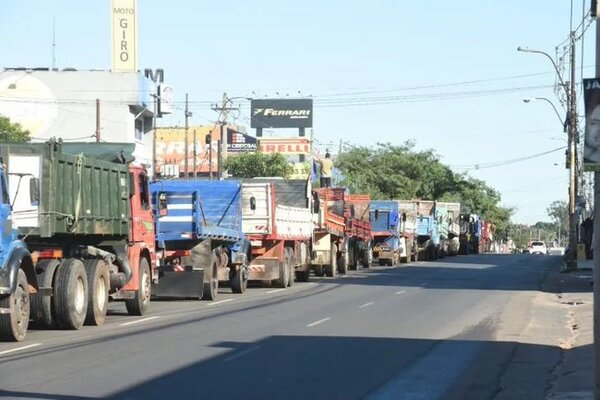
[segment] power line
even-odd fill
[[[477,170],[490,168],[503,166],[536,158],[549,154],[562,150],[566,149],[566,146],[561,146],[561,147],[550,150],[543,152],[516,158],[500,161],[484,163],[477,164],[459,165],[449,165],[449,167],[454,168],[473,170],[473,169]]]

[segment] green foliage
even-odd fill
[[[0,115],[0,142],[7,142],[11,143],[24,142],[28,142],[30,139],[30,132],[22,128],[20,124],[16,123],[12,123],[9,118]]]
[[[509,231],[509,219],[514,210],[499,206],[501,195],[482,181],[463,174],[457,174],[441,162],[438,155],[432,150],[418,151],[414,150],[414,142],[408,141],[401,145],[395,145],[379,143],[373,148],[363,147],[355,147],[337,157],[336,165],[342,172],[344,178],[342,184],[354,193],[369,193],[373,199],[419,199],[461,202],[464,212],[478,214],[485,220],[492,222],[495,228],[495,236],[500,239],[507,238]]]
[[[553,222],[556,230],[560,229],[563,232],[568,232],[568,224],[569,218],[568,205],[566,201],[561,201],[557,200],[557,201],[552,202],[546,210],[548,215]]]
[[[270,154],[256,153],[246,153],[236,156],[231,156],[226,159],[224,163],[224,167],[233,177],[240,178],[267,177],[281,177],[288,178],[294,172],[294,168],[288,161],[284,155],[276,153]]]

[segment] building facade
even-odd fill
[[[20,124],[31,132],[32,141],[43,141],[53,138],[60,138],[64,141],[93,142],[120,142],[135,143],[134,155],[137,161],[150,167],[153,159],[153,127],[155,106],[152,94],[156,92],[155,84],[140,72],[118,72],[94,70],[87,71],[70,69],[52,70],[45,68],[30,69],[24,68],[8,68],[0,70],[0,114]]]

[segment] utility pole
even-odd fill
[[[223,126],[227,125],[228,116],[230,111],[236,111],[240,109],[236,107],[228,107],[226,103],[230,103],[232,99],[228,98],[226,93],[223,93],[222,101],[221,106],[214,105],[214,106],[210,108],[214,111],[219,112],[219,115],[216,124],[220,124],[220,133],[219,138],[217,141],[218,148],[217,151],[217,163],[218,161],[217,170],[218,170],[217,177],[220,180],[222,177],[222,162],[227,156],[226,152],[227,140],[227,135]],[[212,167],[209,174],[212,176]]]
[[[188,135],[189,128],[188,119],[193,114],[189,112],[188,103],[188,95],[186,92],[185,99],[185,136],[184,151],[185,155],[184,162],[184,177],[188,179],[189,173],[189,153],[188,144],[189,140]]]
[[[100,142],[100,132],[101,128],[100,115],[100,100],[96,98],[96,129],[95,133],[96,143]]]
[[[193,176],[195,180],[197,177],[197,138],[196,131],[194,128],[193,133]]]
[[[568,107],[569,111],[568,126],[569,160],[569,256],[567,260],[567,270],[573,270],[577,269],[577,219],[575,214],[576,186],[576,152],[577,130],[577,101],[575,89],[576,82],[575,69],[575,32],[570,32],[570,64],[571,78],[569,83],[570,87],[568,90],[569,94],[569,103]]]
[[[594,172],[594,213],[593,236],[593,292],[594,348],[595,367],[594,372],[594,399],[600,400],[600,205],[597,200],[600,198],[600,172]],[[596,18],[596,33],[595,78],[600,77],[600,26]],[[596,9],[592,8],[592,16],[596,17]],[[597,1],[592,1],[593,8]]]

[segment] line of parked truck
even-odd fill
[[[492,227],[473,214],[460,214],[460,203],[413,200],[372,201],[368,195],[349,194],[344,188],[311,188],[310,181],[261,178],[238,180],[195,180],[185,179],[149,181],[145,168],[131,161],[131,149],[125,144],[75,144],[52,140],[44,144],[0,144],[0,340],[23,341],[30,323],[40,328],[79,329],[83,324],[102,325],[106,318],[109,299],[124,301],[129,315],[145,315],[152,297],[214,300],[221,285],[228,285],[234,293],[245,293],[249,280],[285,288],[297,281],[308,281],[311,274],[332,277],[360,267],[369,268],[375,258],[381,266],[484,251]]]

